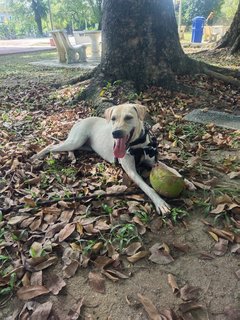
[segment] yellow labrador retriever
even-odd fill
[[[169,212],[170,208],[168,204],[147,184],[138,173],[135,166],[146,161],[149,166],[153,166],[156,161],[157,146],[149,134],[143,123],[146,111],[146,107],[136,104],[123,104],[108,108],[105,112],[105,119],[100,117],[90,117],[77,122],[71,129],[67,139],[60,144],[48,146],[37,154],[32,157],[32,159],[38,159],[43,157],[50,152],[56,152],[92,149],[105,160],[111,163],[118,161],[128,175],[144,192],[153,202],[158,213],[162,213],[164,215]],[[189,189],[194,189],[193,184],[185,179],[185,183]],[[167,168],[180,176],[180,175],[175,169]]]

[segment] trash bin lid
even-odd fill
[[[192,21],[201,20],[205,20],[205,17],[201,16],[197,16],[195,17],[194,17]]]

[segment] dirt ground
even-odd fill
[[[240,283],[235,273],[239,269],[240,263],[239,257],[229,252],[224,256],[207,259],[205,253],[210,254],[215,242],[204,230],[204,225],[200,219],[206,218],[200,213],[195,213],[188,221],[187,228],[179,224],[172,229],[164,228],[154,234],[149,232],[143,241],[148,246],[155,242],[166,243],[172,248],[173,243],[189,244],[189,251],[185,253],[174,251],[173,256],[176,261],[166,266],[157,265],[146,260],[140,261],[134,265],[125,262],[125,271],[132,276],[128,279],[117,282],[107,281],[106,286],[106,294],[96,293],[90,287],[87,280],[89,269],[80,269],[72,279],[67,280],[67,287],[57,296],[52,295],[45,298],[38,298],[37,301],[42,303],[50,300],[58,315],[61,320],[67,319],[67,315],[71,307],[79,298],[84,297],[84,305],[83,312],[79,319],[87,319],[90,313],[92,319],[119,319],[144,320],[148,318],[145,312],[137,299],[137,294],[141,293],[151,299],[159,311],[170,308],[177,310],[182,300],[174,295],[167,279],[168,273],[175,276],[179,287],[189,284],[202,289],[198,302],[205,308],[205,312],[196,313],[194,319],[229,320],[228,316],[224,315],[225,308],[231,305],[239,306],[239,297]],[[20,309],[23,303],[13,298],[8,303],[0,312],[2,319],[15,319],[10,316],[13,310]],[[44,277],[45,281],[54,274],[61,274],[61,268],[57,266],[48,271]]]
[[[167,218],[162,225],[151,226],[159,219],[153,211],[149,213],[150,223],[143,226],[147,229],[142,236],[142,247],[147,251],[158,242],[166,255],[170,252],[173,259],[168,264],[149,261],[149,255],[132,264],[124,254],[120,255],[121,271],[126,275],[127,279],[113,277],[113,281],[105,277],[106,293],[100,293],[89,282],[89,272],[96,272],[93,260],[85,268],[81,266],[73,276],[65,280],[66,284],[58,294],[49,293],[45,296],[37,297],[26,303],[16,298],[16,292],[22,285],[22,279],[17,282],[12,294],[0,301],[0,319],[7,320],[24,319],[39,320],[47,319],[121,320],[240,320],[240,272],[239,239],[240,219],[240,181],[239,176],[231,180],[227,174],[239,171],[240,158],[238,133],[215,127],[196,128],[181,122],[182,115],[195,107],[206,107],[230,111],[239,112],[240,97],[238,91],[217,81],[213,81],[197,75],[195,79],[183,79],[216,95],[210,101],[207,96],[191,97],[180,95],[173,96],[161,89],[150,90],[142,100],[153,112],[157,109],[158,115],[153,119],[159,123],[158,131],[160,144],[161,156],[179,170],[189,161],[190,169],[185,167],[186,174],[196,180],[202,182],[197,192],[181,199],[181,207],[186,204],[189,215],[175,223],[170,223]],[[28,64],[29,60],[34,61],[40,56],[20,56],[15,59],[3,60],[5,68],[1,74],[0,84],[3,89],[0,95],[3,102],[0,106],[2,114],[2,147],[0,157],[7,159],[3,165],[3,175],[0,179],[0,204],[19,204],[23,195],[29,195],[29,185],[24,184],[26,180],[31,182],[35,179],[34,192],[45,199],[50,195],[64,194],[66,184],[71,191],[79,192],[77,181],[82,180],[87,193],[97,189],[105,189],[107,184],[105,172],[109,179],[118,179],[120,185],[123,178],[117,169],[110,169],[109,164],[102,168],[97,157],[93,156],[80,158],[73,166],[62,157],[56,160],[57,165],[65,165],[69,170],[62,171],[62,177],[57,176],[53,165],[48,160],[36,168],[29,160],[33,152],[51,142],[52,137],[63,139],[73,122],[80,118],[85,117],[89,110],[85,104],[72,105],[79,87],[75,86],[65,86],[57,91],[51,84],[69,80],[79,75],[80,70],[38,69]],[[208,213],[216,207],[209,199],[216,198],[210,186],[214,179],[218,180],[223,198],[227,195],[231,198],[229,206],[235,203],[238,210],[234,215],[230,210],[219,210],[220,218],[216,223],[216,214]],[[57,252],[58,258],[57,264],[44,270],[42,276],[42,284],[47,287],[53,277],[63,278],[63,264],[61,252]],[[30,314],[38,305],[51,301],[54,311],[50,318],[44,315],[44,310],[38,315],[30,316],[23,312],[19,315],[22,308],[27,308]],[[139,294],[149,299],[159,312],[166,316],[154,315],[150,316],[146,304],[140,302]],[[29,247],[23,249],[24,241],[19,241],[19,258],[30,274],[32,272],[24,264],[29,256]],[[29,230],[30,238],[41,241],[47,224],[43,222],[44,228]],[[44,172],[47,178],[48,187],[40,188],[40,176]],[[182,288],[187,286],[194,297],[185,300]],[[2,247],[0,241],[0,254],[9,254],[13,260],[17,258]],[[216,250],[216,244],[221,244],[221,239],[227,240],[225,251],[221,247]],[[84,298],[81,311],[77,312],[74,305]],[[92,240],[90,229],[85,232],[86,238]],[[10,221],[7,214],[6,221],[1,221],[1,228]],[[63,247],[72,244],[74,240],[63,242]],[[6,287],[3,277],[0,273],[0,284]],[[213,226],[226,232],[211,231]],[[20,227],[20,223],[13,226],[14,232]],[[172,309],[179,317],[169,315]],[[112,86],[108,97],[114,94]],[[178,202],[172,201],[172,206],[178,206]],[[170,275],[175,279],[176,285],[170,279]],[[91,164],[98,162],[98,169]],[[41,53],[41,60],[47,57]],[[195,204],[201,200],[201,207]],[[234,219],[234,224],[230,226],[230,221]],[[96,207],[96,216],[100,209]],[[18,163],[12,162],[17,157]],[[190,304],[187,312],[186,303]]]

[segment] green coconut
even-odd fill
[[[180,175],[180,177],[175,174],[167,169],[166,167],[160,164],[159,164],[153,168],[150,173],[150,182],[155,191],[161,195],[170,198],[174,198],[179,196],[183,190],[185,186],[184,179]]]

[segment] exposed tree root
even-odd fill
[[[75,78],[69,80],[65,82],[60,83],[56,83],[52,84],[52,88],[53,87],[57,89],[64,86],[72,85],[88,80],[92,78],[94,74],[96,69],[94,69],[92,70],[87,72],[82,75]]]
[[[204,68],[204,70],[203,70],[205,74],[213,78],[223,81],[224,83],[233,85],[235,87],[240,87],[240,81],[237,79],[231,76],[228,76],[218,72],[214,71],[209,68]]]
[[[26,215],[31,213],[31,211],[36,209],[36,207],[46,206],[47,205],[51,205],[59,202],[60,201],[71,202],[75,201],[80,203],[86,201],[95,200],[100,198],[117,197],[125,197],[144,194],[142,190],[137,190],[135,191],[124,192],[108,193],[103,193],[102,195],[96,194],[84,196],[78,196],[74,195],[70,197],[64,197],[60,199],[48,200],[42,200],[36,201],[36,206],[28,210],[30,211],[25,212]],[[18,210],[24,208],[25,204],[19,204],[21,205],[14,206],[7,208],[0,208],[0,211],[5,214],[15,210],[18,214]],[[141,202],[141,198],[140,200],[136,200],[140,202]]]
[[[114,86],[109,79],[106,79],[101,67],[101,64],[98,67],[76,78],[70,80],[64,83],[57,83],[52,86],[56,88],[67,85],[73,85],[79,83],[80,86],[84,81],[89,80],[89,81],[83,90],[81,90],[72,102],[74,104],[82,100],[88,100],[95,111],[93,115],[102,115],[105,109],[117,104],[131,101],[130,96],[137,97],[137,89],[133,82],[125,81],[118,87],[116,85],[116,89],[121,88],[121,91],[111,92],[106,95],[102,96],[102,91],[107,82],[111,84],[107,90],[113,90]],[[232,70],[215,66],[189,58],[190,57],[185,56],[187,60],[185,61],[186,71],[180,74],[188,73],[193,75],[196,74],[204,74],[208,76],[219,80],[238,88],[240,87],[240,80],[237,79],[240,75],[239,71]],[[171,81],[171,89],[169,86],[169,82],[165,83],[168,90],[180,92],[190,95],[206,95],[207,93],[201,89],[195,87],[191,87],[176,81],[175,82]],[[133,102],[136,99],[132,99]]]

